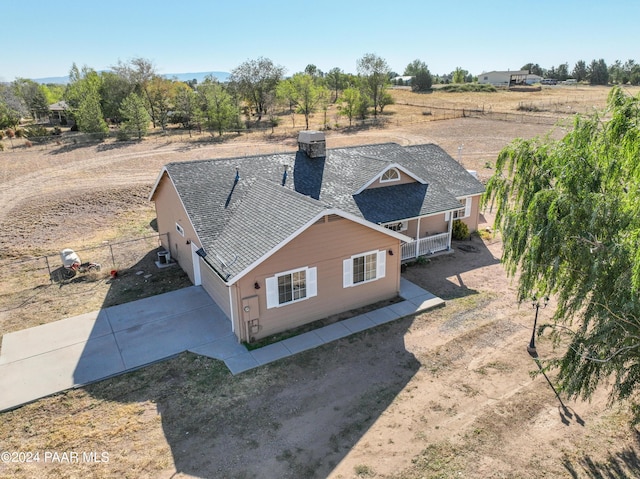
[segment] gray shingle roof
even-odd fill
[[[207,254],[207,260],[224,276],[237,274],[275,248],[327,208],[336,208],[375,223],[383,223],[456,209],[461,205],[456,198],[481,193],[485,187],[438,146],[430,144],[405,147],[392,143],[328,149],[326,157],[310,158],[303,152],[172,163],[165,167],[173,182]],[[428,183],[412,183],[365,189],[360,194],[354,194],[376,175],[393,164],[399,165]]]
[[[467,170],[439,147],[432,144],[406,146],[406,149],[414,159],[413,167],[410,169],[418,174],[422,171],[426,175],[436,180],[450,192],[458,197],[480,194],[484,192],[484,185],[466,171]]]
[[[215,258],[209,261],[223,274],[236,275],[282,243],[326,210],[325,204],[269,181],[258,179],[236,207],[233,215],[215,240],[210,237],[202,238],[204,249]]]

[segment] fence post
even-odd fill
[[[47,256],[44,256],[44,257],[46,264],[49,276],[50,283],[53,283],[53,279],[49,262]]]
[[[110,251],[111,255],[113,268],[115,268],[116,267],[115,260],[113,252],[112,244],[109,244]]]

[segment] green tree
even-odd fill
[[[294,85],[294,81],[292,76],[292,78],[288,78],[279,82],[276,88],[276,98],[282,103],[286,105],[289,110],[290,115],[294,113],[294,109],[298,103],[298,91]]]
[[[517,140],[503,150],[497,159],[495,173],[488,182],[484,202],[496,206],[496,225],[503,234],[503,261],[509,274],[513,276],[518,272],[518,299],[525,302],[533,296],[553,295],[558,302],[552,323],[541,330],[550,330],[562,350],[560,358],[549,360],[548,367],[557,369],[560,388],[571,397],[590,397],[598,385],[606,381],[611,385],[610,395],[611,401],[631,399],[636,420],[640,420],[640,237],[640,171],[637,160],[640,155],[640,131],[637,120],[640,116],[640,97],[629,97],[617,87],[610,92],[607,111],[575,119],[574,129],[561,140]]]
[[[452,74],[452,82],[455,83],[465,83],[466,78],[468,74],[468,71],[463,69],[460,67],[456,67],[456,68]]]
[[[175,103],[175,110],[171,120],[175,123],[179,123],[189,131],[189,135],[191,136],[191,132],[194,127],[200,124],[203,117],[198,105],[198,94],[186,83],[183,84],[177,88]]]
[[[134,91],[134,86],[127,79],[122,76],[110,71],[105,71],[100,73],[101,80],[99,93],[101,98],[101,105],[104,116],[114,123],[118,124],[121,120],[120,113],[120,108],[123,101],[126,97]]]
[[[428,70],[427,64],[423,61],[418,59],[414,60],[406,66],[403,75],[406,76],[415,76],[419,73],[425,70]]]
[[[358,115],[362,108],[362,103],[366,104],[363,100],[360,90],[358,88],[350,87],[345,89],[341,98],[342,105],[339,109],[339,113],[349,119],[349,125],[351,128],[353,119]]]
[[[74,62],[70,71],[69,77],[70,81],[65,92],[65,99],[71,107],[71,111],[75,118],[79,131],[93,134],[102,139],[108,132],[108,127],[104,119],[103,113],[100,105],[101,99],[100,94],[101,80],[98,74],[92,69],[86,66],[80,70]]]
[[[574,79],[579,82],[587,80],[587,67],[585,61],[580,60],[576,62],[572,71],[572,75]]]
[[[315,112],[318,105],[324,93],[325,87],[315,85],[312,75],[299,73],[294,75],[291,79],[291,85],[295,94],[297,106],[297,113],[303,114],[305,118],[305,128],[309,130],[309,118],[311,114]]]
[[[563,63],[558,66],[556,70],[556,78],[560,81],[564,81],[568,79],[569,77],[569,70],[568,63]]]
[[[48,104],[44,88],[40,85],[32,80],[24,78],[18,78],[11,84],[16,95],[22,99],[33,119],[37,120],[48,116]]]
[[[530,74],[539,75],[537,76],[544,77],[545,75],[545,71],[541,68],[539,64],[535,63],[528,63],[521,67],[521,70],[524,70],[529,71]]]
[[[607,85],[609,80],[609,73],[608,68],[604,60],[602,59],[597,61],[593,59],[587,71],[587,77],[591,85]]]
[[[427,91],[431,89],[433,83],[433,79],[426,63],[420,60],[416,59],[405,67],[404,76],[412,76],[411,85],[412,91],[421,92]]]
[[[154,126],[159,126],[165,130],[169,120],[170,113],[175,108],[176,82],[159,76],[155,76],[147,83],[147,102],[150,106],[149,109],[155,116]]]
[[[120,110],[120,115],[123,120],[121,127],[121,131],[127,136],[131,135],[136,137],[139,140],[148,133],[149,122],[151,121],[143,100],[137,93],[133,92],[123,100]]]
[[[638,64],[632,59],[628,59],[625,63],[623,67],[625,74],[627,82],[633,85],[640,85],[640,64]]]
[[[247,60],[232,70],[230,80],[238,92],[241,98],[246,101],[250,109],[255,112],[258,121],[260,121],[263,114],[266,114],[269,108],[269,103],[275,96],[276,87],[282,78],[284,73],[284,67],[275,65],[271,60],[260,56],[257,60]]]
[[[333,101],[334,103],[338,100],[340,91],[344,88],[346,80],[346,76],[340,68],[336,67],[330,70],[326,75],[325,80],[326,78],[328,88],[333,92]]]
[[[111,70],[124,79],[130,84],[131,90],[137,93],[144,101],[154,127],[160,125],[162,121],[157,110],[157,98],[152,98],[152,92],[150,89],[150,85],[153,79],[160,77],[157,72],[155,65],[149,60],[141,57],[137,57],[125,62],[119,61],[117,65],[111,66]]]
[[[313,77],[314,81],[316,80],[324,77],[324,73],[313,64],[308,64],[305,68],[304,73],[309,75]]]
[[[372,53],[368,53],[361,58],[357,60],[357,70],[362,79],[362,86],[366,95],[371,100],[370,103],[373,107],[374,111],[374,116],[377,117],[377,113],[381,106],[381,102],[383,95],[389,84],[389,79],[390,67],[384,59]]]
[[[239,128],[239,111],[231,95],[221,83],[209,76],[205,80],[198,88],[198,93],[200,100],[200,106],[205,122],[206,127],[213,131],[217,131],[220,137],[227,130],[233,128]]]

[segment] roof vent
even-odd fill
[[[309,158],[326,157],[326,142],[324,133],[319,131],[308,130],[299,132],[298,139],[298,143],[299,151],[305,152]]]

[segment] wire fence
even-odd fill
[[[60,254],[35,257],[16,261],[4,260],[0,262],[0,285],[2,285],[2,294],[11,294],[26,289],[63,281],[68,278],[68,271],[64,268]],[[152,252],[159,248],[162,235],[158,234],[130,240],[110,243],[99,246],[74,250],[83,262],[100,263],[100,270],[106,274],[135,267]]]

